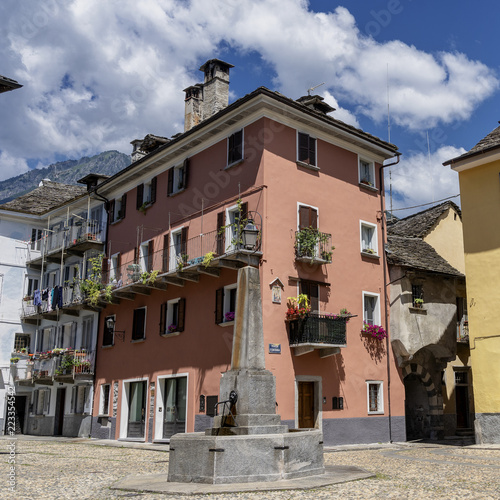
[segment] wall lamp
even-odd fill
[[[105,319],[105,325],[108,330],[108,331],[112,331],[115,336],[123,342],[125,337],[125,331],[121,331],[115,330],[115,322],[116,324],[115,317],[111,316]]]

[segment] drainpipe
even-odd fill
[[[388,403],[388,410],[389,440],[392,444],[392,426],[391,419],[392,415],[391,410],[391,387],[390,364],[389,323],[388,321],[389,313],[388,309],[387,290],[388,285],[387,280],[387,261],[385,247],[386,243],[385,228],[384,195],[382,189],[385,187],[383,181],[383,170],[384,168],[398,164],[400,160],[401,153],[396,153],[396,161],[386,165],[382,165],[379,171],[379,183],[381,191],[380,201],[381,205],[382,243],[383,241],[383,264],[384,286],[384,310],[387,335],[386,340],[387,364],[387,381]]]

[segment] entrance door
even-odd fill
[[[165,379],[164,404],[163,438],[168,439],[173,435],[177,433],[181,433],[185,432],[186,419],[187,393],[187,377]]]
[[[54,428],[54,435],[59,436],[63,435],[64,412],[65,402],[66,388],[57,388],[56,403],[55,415]]]
[[[465,429],[469,427],[469,388],[468,371],[464,370],[459,371],[455,371],[455,394],[456,406],[457,428],[461,429]]]
[[[314,401],[314,382],[298,382],[298,420],[299,428],[315,428]]]
[[[129,386],[129,409],[128,420],[127,437],[132,438],[144,438],[145,434],[146,401],[146,381],[141,381],[139,382],[132,382]]]
[[[25,416],[26,412],[26,404],[27,400],[26,396],[15,396],[14,404],[15,406],[15,434],[22,434],[24,429]]]

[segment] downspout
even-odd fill
[[[383,256],[384,293],[384,306],[385,322],[387,334],[386,341],[387,363],[387,382],[388,406],[389,443],[390,441],[392,444],[392,426],[391,419],[392,415],[391,410],[391,387],[390,364],[389,321],[388,323],[389,316],[387,294],[387,289],[388,285],[387,280],[387,258],[385,249],[386,241],[386,234],[384,204],[384,194],[383,189],[385,189],[383,181],[383,170],[384,168],[398,164],[400,160],[401,153],[396,153],[397,160],[395,162],[385,165],[381,165],[379,172],[379,182],[381,193],[380,199],[381,207],[382,242],[383,246],[382,252]]]

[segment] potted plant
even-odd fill
[[[371,248],[364,248],[363,251],[363,253],[371,254],[374,255],[375,254],[375,250]]]
[[[20,359],[19,357],[12,357],[11,356],[10,361],[12,364],[17,364]]]
[[[176,324],[172,324],[170,325],[169,325],[167,329],[168,333],[172,333],[176,331],[177,331],[177,326]]]
[[[414,307],[417,308],[422,308],[423,306],[424,300],[421,298],[418,298],[414,299]]]
[[[388,336],[386,330],[381,326],[372,324],[365,322],[364,322],[362,331],[361,332],[370,336],[380,341],[384,339]]]
[[[305,294],[299,294],[299,297],[287,297],[287,305],[286,320],[293,320],[305,317],[311,310],[308,296]]]
[[[224,321],[227,322],[234,321],[235,317],[235,312],[226,312],[224,316]]]

